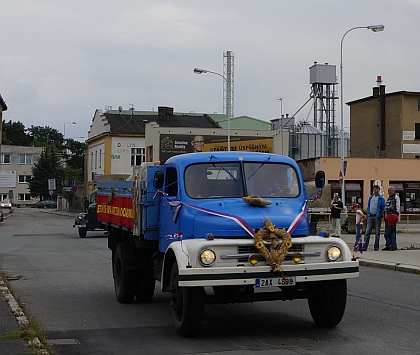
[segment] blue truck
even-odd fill
[[[151,302],[155,291],[155,281],[159,282],[161,292],[170,292],[170,302],[175,329],[183,337],[193,337],[199,334],[203,326],[205,304],[235,303],[277,300],[307,299],[310,312],[315,323],[323,327],[333,327],[340,322],[345,312],[347,293],[347,279],[359,276],[359,261],[353,261],[348,247],[342,239],[309,235],[308,206],[308,195],[299,166],[293,159],[275,154],[243,152],[207,152],[176,155],[160,165],[145,163],[135,169],[131,181],[98,183],[97,208],[98,220],[108,232],[108,246],[112,252],[112,266],[116,298],[120,303]],[[316,172],[314,179],[320,196],[325,179],[324,172]]]

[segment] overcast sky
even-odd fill
[[[377,33],[362,28],[351,32],[344,39],[344,102],[371,95],[377,75],[381,75],[387,91],[420,91],[420,33],[418,29],[420,0],[324,0],[253,0],[179,0],[175,1],[151,0],[2,0],[0,10],[0,92],[9,108],[3,115],[4,120],[21,121],[26,126],[36,125],[53,127],[63,133],[65,127],[67,137],[86,137],[95,109],[103,109],[107,106],[129,108],[132,103],[136,110],[157,110],[157,106],[172,106],[179,112],[223,113],[223,79],[213,74],[196,75],[192,72],[195,66],[223,74],[223,52],[234,52],[234,116],[247,115],[267,121],[280,115],[280,97],[283,104],[283,113],[294,114],[310,96],[309,69],[313,62],[335,64],[339,78],[340,41],[346,31],[356,26],[385,24],[385,31]],[[300,120],[314,120],[308,104],[296,117]],[[348,109],[346,105],[344,127],[348,126]]]

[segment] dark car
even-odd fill
[[[45,201],[40,201],[36,202],[33,206],[35,208],[45,208],[43,209],[50,208],[57,208],[57,203],[53,201],[49,200],[43,200]]]

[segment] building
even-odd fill
[[[369,195],[373,193],[373,185],[378,184],[381,188],[381,193],[387,198],[387,190],[390,185],[394,186],[397,194],[400,196],[401,204],[401,213],[420,215],[420,160],[415,159],[365,158],[355,158],[351,157],[347,159],[347,166],[345,178],[345,204],[349,210],[354,202],[360,203],[362,207],[366,208]],[[297,161],[304,175],[305,181],[311,180],[317,170],[321,170],[325,171],[326,177],[326,183],[330,184],[331,190],[331,195],[336,192],[341,195],[341,186],[339,183],[340,157],[322,157]]]
[[[407,159],[420,158],[420,92],[401,91],[389,93],[385,93],[385,85],[380,85],[373,88],[372,96],[363,98],[347,103],[350,107],[350,132],[351,136],[350,151],[350,157],[373,158],[400,158]],[[378,83],[381,82],[379,76]]]
[[[155,122],[162,127],[183,127],[188,131],[192,128],[203,128],[220,129],[220,127],[210,116],[205,114],[199,115],[178,115],[174,114],[174,109],[169,107],[159,107],[158,111],[150,115],[140,114],[133,110],[128,112],[116,111],[108,111],[103,113],[96,109],[88,135],[86,161],[86,175],[85,180],[89,195],[96,187],[96,183],[97,177],[106,174],[131,173],[133,166],[139,165],[146,160],[145,137],[145,125],[150,122]]]
[[[30,195],[28,187],[28,182],[32,175],[32,168],[37,161],[44,147],[19,146],[11,145],[3,145],[1,153],[0,178],[0,200],[9,200],[16,206],[25,206],[34,204],[35,200]]]

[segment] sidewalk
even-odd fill
[[[420,274],[420,222],[415,221],[408,224],[403,222],[398,225],[397,230],[397,242],[398,250],[394,251],[382,251],[385,245],[384,232],[385,231],[381,230],[380,246],[379,251],[374,251],[373,246],[375,238],[375,234],[371,232],[370,244],[367,251],[362,253],[358,252],[354,252],[354,256],[358,259],[361,266],[367,266],[393,270],[398,271]],[[347,234],[346,231],[342,231],[341,237],[346,243],[352,252],[355,241],[355,234]],[[328,230],[328,224],[322,221],[318,226]],[[365,236],[362,233],[362,238]]]

